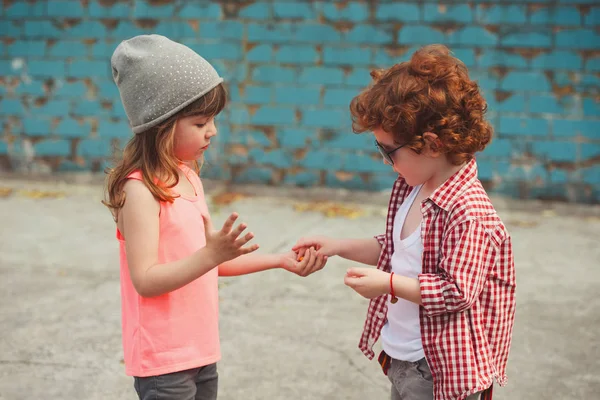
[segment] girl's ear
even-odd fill
[[[439,157],[442,153],[442,146],[441,142],[439,138],[435,133],[430,132],[426,132],[422,135],[426,145],[425,148],[425,154],[431,157]]]

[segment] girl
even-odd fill
[[[134,386],[140,399],[168,398],[173,399],[216,399],[218,378],[215,363],[221,358],[218,331],[218,276],[232,276],[280,267],[301,275],[306,275],[325,266],[326,258],[316,256],[314,249],[307,250],[299,262],[295,252],[279,255],[252,255],[259,245],[248,245],[253,233],[242,234],[247,225],[234,226],[238,215],[233,212],[219,231],[213,228],[204,196],[197,160],[202,159],[217,131],[214,120],[226,103],[226,93],[222,84],[223,80],[209,63],[189,48],[158,35],[142,35],[123,42],[116,49],[111,60],[112,72],[134,135],[124,150],[122,159],[107,177],[107,195],[104,204],[110,209],[117,224],[117,235],[120,245],[123,344],[126,373],[134,378]]]

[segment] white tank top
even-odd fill
[[[424,355],[421,337],[419,310],[419,305],[403,299],[398,298],[397,304],[392,304],[388,299],[387,321],[382,330],[382,348],[390,356],[395,359],[412,362],[420,360]],[[416,230],[403,240],[400,239],[402,228],[409,210],[422,186],[417,186],[400,206],[395,216],[393,230],[394,251],[391,261],[392,270],[395,274],[417,279],[422,270],[422,261],[423,245],[421,235],[421,226],[419,225]]]

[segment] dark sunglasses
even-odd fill
[[[391,156],[394,152],[398,150],[407,145],[408,144],[404,144],[398,147],[397,147],[390,151],[386,151],[380,143],[376,140],[375,139],[375,144],[377,149],[385,161],[392,165],[394,164],[393,160]]]

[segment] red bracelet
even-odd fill
[[[390,284],[391,300],[390,300],[392,304],[395,304],[398,300],[398,299],[395,295],[393,285],[393,278],[394,272],[391,272],[390,277]]]

